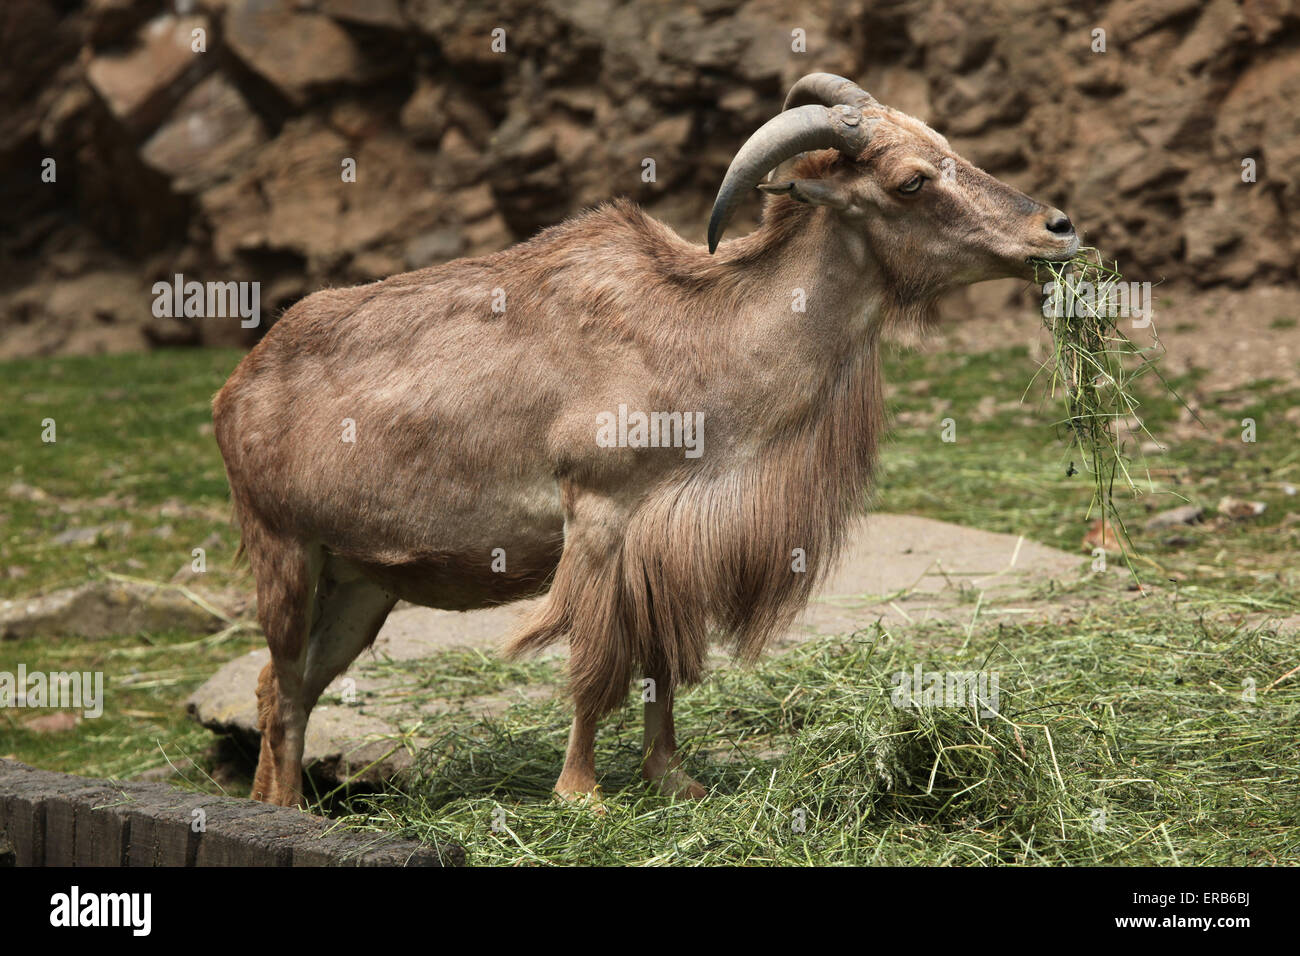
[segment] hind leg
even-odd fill
[[[303,679],[315,583],[320,564],[319,549],[275,536],[254,522],[245,522],[242,534],[257,583],[259,618],[272,658],[261,674],[257,688],[259,729],[261,736],[261,747],[252,793],[252,798],[279,805],[295,805],[301,802],[301,759],[307,715],[303,692]]]
[[[302,761],[306,724],[324,688],[373,641],[396,599],[361,576],[351,564],[326,554],[309,562],[306,573],[316,575],[308,591],[307,612],[289,621],[281,620],[291,602],[274,593],[263,621],[273,660],[263,671],[258,686],[259,713],[262,747],[253,789],[253,798],[281,805],[302,805]],[[308,630],[306,640],[290,645],[280,638],[285,634],[298,634],[304,620]],[[275,580],[282,583],[289,579],[282,570]],[[264,599],[259,585],[259,613]]]
[[[367,578],[349,561],[327,554],[317,587],[316,609],[308,643],[304,681],[304,696],[309,713],[330,682],[345,670],[360,653],[373,642],[396,601],[396,597],[388,593]]]

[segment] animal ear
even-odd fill
[[[759,183],[757,188],[767,193],[787,195],[791,198],[810,205],[827,206],[842,210],[850,206],[850,198],[846,190],[836,183],[820,179],[800,179],[790,181],[767,183]]]

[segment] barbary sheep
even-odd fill
[[[845,78],[813,73],[794,85],[781,112],[760,128],[734,157],[717,197],[704,250],[622,200],[611,202],[497,254],[437,265],[364,286],[315,292],[289,309],[243,360],[214,400],[214,421],[271,656],[257,688],[261,749],[252,796],[277,804],[301,803],[304,730],[320,693],[371,643],[397,600],[466,611],[545,593],[509,641],[508,654],[532,651],[567,637],[574,719],[557,792],[566,798],[595,791],[594,738],[598,719],[624,702],[632,679],[646,680],[644,776],[671,794],[698,797],[705,792],[678,764],[672,714],[676,691],[699,679],[709,639],[724,638],[747,660],[790,623],[836,555],[849,520],[863,508],[882,428],[883,403],[878,341],[891,325],[933,326],[936,296],[957,286],[1002,277],[1033,278],[1032,259],[1067,259],[1079,245],[1069,218],[970,165],[925,123],[882,105]],[[767,193],[760,227],[719,247],[729,216],[755,186]],[[768,172],[803,153],[788,175],[764,183]]]

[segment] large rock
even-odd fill
[[[47,638],[71,637],[96,638],[115,635],[178,630],[206,633],[220,630],[226,623],[186,597],[178,588],[113,581],[96,581],[40,597],[0,601],[0,639]]]
[[[389,664],[419,660],[451,647],[490,647],[507,631],[520,608],[495,608],[470,614],[410,608],[393,612],[365,657],[331,684],[314,711],[304,741],[304,766],[323,778],[341,782],[378,782],[409,766],[420,747],[428,744],[427,738],[410,733],[426,719],[454,710],[483,714],[497,713],[523,698],[552,692],[548,687],[517,688],[513,692],[449,701],[411,695],[406,676],[395,676]],[[187,710],[192,717],[215,731],[255,740],[258,732],[255,688],[259,674],[269,661],[269,652],[260,648],[227,663],[188,699]]]
[[[288,123],[279,136],[250,155],[246,171],[234,180],[204,192],[200,201],[214,228],[213,241],[217,254],[224,259],[264,249],[287,250],[303,257],[311,267],[326,269],[373,244],[422,232],[440,222],[441,198],[429,188],[430,169],[404,139],[388,136],[368,139],[356,149],[334,130],[315,119],[307,118]],[[355,161],[355,181],[343,180],[343,161]]]
[[[367,79],[366,62],[349,34],[330,17],[296,10],[290,0],[233,0],[227,6],[224,21],[226,39],[231,49],[247,66],[266,80],[291,103],[300,106],[320,87]]]
[[[212,75],[195,87],[177,106],[171,117],[142,147],[142,157],[149,165],[170,178],[173,189],[179,192],[194,192],[231,176],[238,168],[238,162],[266,139],[262,122],[249,108],[237,89],[222,75]]]
[[[90,354],[143,349],[148,345],[144,330],[151,320],[151,298],[148,288],[134,272],[123,269],[85,271],[69,278],[55,275],[45,281],[28,285],[2,300],[9,317],[9,324],[0,324],[0,355]]]
[[[402,10],[401,0],[315,0],[315,8],[339,21],[358,24],[370,27],[378,27],[399,30],[408,28],[409,24]]]
[[[207,28],[207,20],[201,17],[180,17],[164,14],[145,25],[140,31],[137,44],[125,53],[108,53],[95,57],[86,68],[90,84],[103,99],[111,112],[128,127],[137,131],[147,130],[159,122],[193,79],[211,65],[207,54],[193,50],[193,30]]]

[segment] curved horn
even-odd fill
[[[805,105],[774,116],[751,136],[733,158],[713,205],[708,231],[709,252],[714,252],[725,228],[740,201],[770,170],[792,156],[805,151],[833,148],[855,156],[865,148],[870,138],[870,130],[857,109],[844,105],[829,108],[819,105]]]
[[[879,106],[878,102],[854,82],[842,76],[826,73],[812,73],[798,80],[790,90],[784,103],[783,111],[807,104],[820,104],[825,106],[848,105],[859,109]]]

